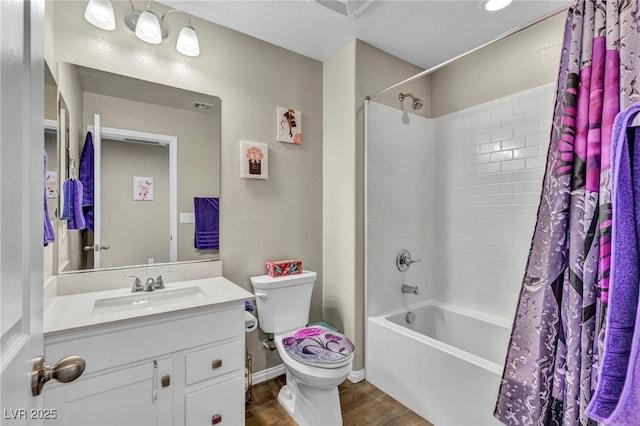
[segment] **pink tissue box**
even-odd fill
[[[273,278],[278,277],[298,274],[302,273],[302,260],[284,260],[282,261],[276,261],[266,262],[266,274]]]

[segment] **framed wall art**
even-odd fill
[[[291,108],[277,107],[277,140],[281,142],[290,143],[300,145],[302,144],[302,112]]]
[[[268,145],[264,143],[260,143],[247,141],[240,141],[240,175],[244,178],[268,179]]]
[[[154,188],[153,183],[153,177],[143,177],[133,176],[133,201],[153,201],[154,196],[153,191]]]

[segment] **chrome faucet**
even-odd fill
[[[154,289],[164,289],[165,287],[163,278],[163,274],[167,274],[172,272],[170,271],[165,271],[157,276],[155,283]]]
[[[148,277],[143,285],[140,279],[136,276],[127,275],[123,278],[133,278],[134,280],[132,287],[131,292],[135,293],[138,292],[150,292],[159,289],[164,289],[165,287],[163,279],[162,274],[159,274],[155,280],[152,277]],[[167,271],[164,273],[168,273],[171,271]]]
[[[154,289],[163,289],[165,288],[162,276],[163,275],[159,274],[156,279],[155,282]]]
[[[134,280],[131,291],[133,293],[143,291],[143,286],[140,279],[137,277],[128,275],[123,278],[133,278]]]
[[[144,286],[143,291],[148,292],[152,291],[156,288],[156,284],[155,280],[151,277],[148,277],[146,281]]]
[[[404,284],[403,284],[401,289],[402,293],[408,293],[412,294],[417,295],[419,294],[419,290],[417,286],[411,286]]]

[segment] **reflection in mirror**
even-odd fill
[[[215,97],[70,64],[65,64],[58,68],[77,77],[79,84],[73,97],[81,100],[81,107],[67,113],[82,117],[82,135],[77,136],[81,146],[68,149],[68,168],[60,178],[61,182],[78,180],[84,184],[88,173],[93,183],[93,206],[80,207],[85,218],[85,226],[74,226],[74,217],[63,220],[68,233],[78,238],[78,243],[70,245],[66,260],[60,257],[61,272],[85,269],[119,267],[145,264],[218,258],[218,250],[199,250],[194,247],[194,223],[187,219],[179,223],[178,217],[191,217],[194,212],[194,197],[219,197],[220,145],[220,99]],[[88,153],[90,130],[94,156]],[[93,209],[93,217],[87,221],[89,209]],[[93,158],[94,166],[88,168],[89,158]],[[67,190],[63,195],[74,194],[73,190]]]
[[[49,67],[45,65],[45,103],[44,130],[45,152],[47,156],[47,172],[45,178],[47,189],[47,197],[48,211],[51,219],[54,220],[58,217],[58,166],[57,136],[58,130],[56,101],[57,91],[57,86]]]
[[[58,129],[59,129],[57,142],[58,162],[58,213],[58,217],[62,215],[64,203],[64,191],[62,191],[62,184],[66,176],[69,176],[69,149],[70,122],[68,112],[68,108],[62,95],[58,92]],[[67,223],[62,220],[58,220],[55,227],[56,231],[57,241],[56,245],[57,249],[57,256],[54,263],[57,265],[56,271],[68,269],[69,259],[69,250],[71,243],[67,229]]]
[[[56,101],[57,91],[57,86],[48,64],[45,63],[44,84],[44,151],[47,158],[47,167],[45,171],[45,179],[44,181],[48,216],[54,231],[54,241],[50,242],[45,248],[44,256],[45,260],[45,266],[44,273],[50,276],[57,268],[56,262],[57,256],[57,246],[58,236],[56,231],[59,211],[58,174],[59,167],[57,146],[58,148],[57,138],[58,130]]]

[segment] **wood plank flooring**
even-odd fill
[[[368,382],[352,383],[346,380],[339,388],[341,407],[344,426],[366,425],[411,426],[434,426]],[[246,426],[290,426],[297,425],[277,400],[278,391],[285,382],[285,375],[253,386],[253,402],[247,405],[245,412]]]

